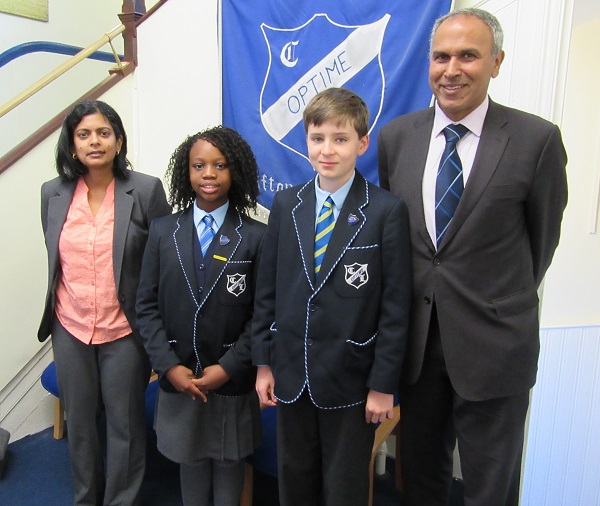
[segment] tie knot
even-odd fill
[[[328,196],[324,203],[324,205],[330,208],[332,208],[334,205],[334,203],[331,197],[332,196]]]
[[[467,127],[461,124],[451,124],[444,128],[443,132],[447,143],[451,143],[456,144],[469,130]]]
[[[212,226],[214,222],[214,218],[210,214],[206,214],[202,219],[203,222],[207,228],[212,228]]]

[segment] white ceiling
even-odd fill
[[[592,19],[600,17],[600,0],[574,0],[573,23],[574,26],[592,20]]]

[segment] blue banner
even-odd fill
[[[429,34],[435,19],[449,11],[451,0],[273,0],[258,2],[243,0],[222,0],[223,80],[223,123],[237,130],[251,144],[259,165],[260,203],[269,209],[276,191],[305,182],[315,175],[308,160],[302,114],[306,105],[315,94],[329,87],[345,87],[360,95],[369,107],[371,143],[368,150],[357,162],[357,167],[368,180],[378,184],[376,135],[380,127],[398,115],[427,107],[431,99],[428,77]]]

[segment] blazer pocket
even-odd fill
[[[366,374],[370,369],[374,359],[375,343],[376,343],[377,333],[362,342],[355,341],[350,339],[346,340],[346,345],[344,361],[344,370],[356,373],[361,373]]]
[[[226,268],[218,285],[218,299],[221,304],[228,305],[250,304],[252,301],[252,279],[253,263],[250,259],[249,261],[231,262]]]
[[[376,288],[380,286],[381,264],[379,256],[380,248],[378,244],[373,245],[348,248],[342,257],[335,269],[333,275],[334,278],[333,283],[336,294],[345,298],[356,298],[365,297],[371,295]]]
[[[492,303],[499,318],[504,318],[516,315],[534,307],[538,307],[539,301],[537,290],[530,288],[515,293],[492,301]]]

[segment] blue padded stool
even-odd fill
[[[56,439],[62,439],[64,435],[64,406],[60,397],[57,379],[55,362],[53,361],[46,367],[41,376],[40,380],[43,387],[51,394],[55,397],[54,402],[54,422],[53,437]]]
[[[64,406],[61,399],[58,386],[55,361],[53,361],[46,367],[41,376],[40,380],[43,387],[51,394],[55,397],[54,402],[54,422],[53,437],[56,439],[62,439],[64,435]],[[153,373],[146,389],[145,398],[145,412],[146,422],[148,430],[153,430],[154,412],[158,390],[158,382],[154,380],[158,377]]]

